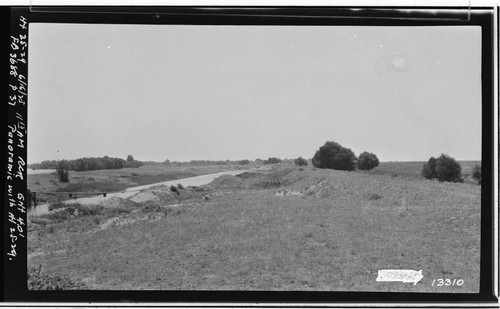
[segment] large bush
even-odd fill
[[[324,145],[319,148],[316,152],[312,160],[313,165],[318,168],[327,168],[331,169],[351,171],[355,169],[357,159],[355,155],[351,149],[342,147],[341,145],[335,142],[331,141],[327,141]]]
[[[437,177],[436,172],[436,163],[437,159],[435,157],[431,157],[424,165],[422,171],[422,176],[428,179],[432,179]]]
[[[429,179],[436,178],[440,181],[457,182],[462,181],[461,172],[461,167],[455,159],[443,153],[440,157],[436,158],[431,157],[428,162],[424,166],[422,172],[423,176]]]
[[[307,160],[302,157],[300,157],[294,160],[295,165],[300,166],[307,166],[308,164]]]
[[[476,180],[480,185],[482,180],[481,166],[479,165],[475,165],[472,170],[472,178]]]
[[[442,181],[459,182],[462,180],[461,175],[461,167],[455,159],[443,154],[437,159],[436,166],[436,170],[437,180]]]
[[[375,154],[371,153],[364,151],[366,152],[361,153],[359,156],[357,163],[358,169],[363,170],[369,170],[374,168],[378,166],[379,164],[379,160],[377,156]]]

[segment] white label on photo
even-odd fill
[[[378,270],[378,276],[375,281],[384,282],[395,282],[400,281],[404,283],[409,283],[413,282],[415,286],[423,277],[422,270],[418,271],[412,270],[405,270],[389,269],[385,270]]]

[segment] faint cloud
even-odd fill
[[[405,72],[410,71],[413,67],[413,60],[411,56],[405,55],[398,55],[390,54],[392,55],[387,55],[379,58],[374,61],[373,69],[376,76],[378,77],[382,77],[394,72]]]

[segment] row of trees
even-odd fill
[[[69,182],[69,170],[78,171],[84,171],[106,169],[119,169],[129,167],[137,168],[143,165],[143,163],[134,159],[132,155],[129,155],[126,160],[119,158],[113,158],[106,156],[99,158],[92,157],[90,158],[81,158],[74,160],[65,160],[55,161],[56,163],[53,169],[55,169],[59,181],[64,182]]]
[[[68,165],[69,170],[78,171],[96,170],[105,169],[118,169],[130,167],[135,168],[142,166],[143,162],[135,160],[132,155],[128,155],[127,159],[125,160],[121,158],[115,158],[106,156],[102,157],[93,157],[81,158],[73,160],[47,160],[40,163],[30,164],[29,167],[33,169],[56,169],[60,167],[60,165]],[[65,161],[62,164],[61,161]]]
[[[356,168],[362,170],[369,170],[379,166],[379,159],[375,154],[364,151],[358,158],[351,149],[343,147],[340,144],[333,141],[328,141],[313,155],[312,162],[313,166],[320,168],[325,168],[338,170],[351,171],[355,170]]]

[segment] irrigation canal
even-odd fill
[[[237,175],[246,172],[253,171],[251,170],[237,170],[235,171],[226,171],[210,174],[203,175],[181,179],[174,180],[139,186],[128,188],[124,191],[106,194],[106,196],[101,195],[88,197],[76,198],[64,201],[64,203],[94,204],[99,204],[112,198],[119,198],[126,199],[132,197],[142,190],[157,186],[176,186],[180,184],[183,186],[199,186],[208,184],[218,177],[225,175]],[[45,204],[42,204],[32,208],[28,211],[28,215],[34,216],[38,216],[49,212],[49,203]]]

